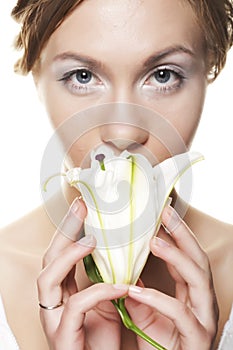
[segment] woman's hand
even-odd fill
[[[162,220],[164,225],[169,231],[173,240],[166,241],[159,238],[153,238],[151,241],[151,250],[154,255],[164,260],[167,264],[170,273],[176,284],[176,294],[174,298],[164,294],[156,290],[137,286],[131,286],[128,293],[130,297],[126,299],[126,305],[134,323],[152,338],[170,350],[211,350],[217,330],[218,310],[208,258],[187,226],[180,218],[173,208],[166,207],[162,216]],[[152,349],[150,345],[138,338],[139,349],[143,350]],[[162,228],[160,234],[166,236]]]
[[[71,207],[61,226],[56,232],[52,242],[44,257],[43,264],[43,269],[38,279],[38,293],[41,306],[40,312],[42,324],[51,350],[62,350],[67,349],[72,350],[93,349],[110,350],[120,350],[120,326],[121,322],[115,309],[110,300],[122,297],[127,294],[128,286],[116,286],[102,283],[91,286],[84,290],[78,292],[78,288],[75,278],[75,266],[87,255],[91,253],[95,245],[95,241],[93,237],[88,237],[83,238],[77,242],[73,242],[79,237],[86,211],[84,204],[76,200]],[[52,306],[52,310],[47,308]]]
[[[171,350],[210,350],[215,337],[218,311],[208,259],[189,229],[172,208],[165,208],[163,215],[163,223],[170,232],[172,238],[168,242],[159,238],[151,239],[151,252],[165,261],[176,284],[176,294],[174,298],[152,289],[136,286],[115,286],[103,283],[94,285],[82,291],[78,291],[75,278],[75,266],[82,261],[83,257],[91,253],[96,243],[92,237],[87,237],[75,242],[79,236],[86,213],[84,204],[75,201],[57,232],[44,258],[43,269],[38,279],[38,287],[39,299],[42,306],[57,306],[62,301],[62,305],[51,310],[41,308],[41,318],[43,327],[51,349],[58,350],[106,349],[119,350],[121,345],[120,326],[121,322],[110,300],[120,298],[128,293],[129,297],[126,300],[126,306],[135,324],[159,343]],[[140,350],[147,350],[152,349],[151,345],[138,338],[138,346]]]

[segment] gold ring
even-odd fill
[[[56,305],[52,306],[45,306],[39,302],[39,306],[44,309],[47,310],[52,310],[58,308],[63,305],[63,299],[61,302]]]

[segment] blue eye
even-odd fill
[[[99,91],[102,86],[103,88],[103,84],[102,81],[89,70],[85,68],[80,68],[73,70],[66,73],[63,76],[59,81],[62,81],[64,85],[72,94],[77,95],[84,94],[82,95],[88,94]]]
[[[77,70],[75,74],[75,77],[78,82],[82,84],[87,84],[91,81],[92,77],[92,73],[89,71],[85,69],[79,69],[81,70]]]
[[[154,77],[159,83],[164,84],[168,82],[171,78],[171,72],[168,70],[166,69],[162,69],[164,70],[159,70],[154,73]]]
[[[157,68],[149,75],[144,83],[144,86],[148,89],[157,93],[166,93],[171,92],[179,88],[182,84],[186,78],[184,76],[178,69],[170,66],[166,66],[162,67]]]

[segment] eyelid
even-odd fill
[[[74,71],[80,69],[85,69],[90,71],[94,73],[98,73],[96,71],[96,67],[93,66],[87,63],[77,61],[77,60],[70,59],[66,59],[64,60],[58,60],[54,62],[53,63],[51,67],[52,71],[55,76],[57,80],[61,77],[68,72]]]
[[[150,70],[151,71],[147,73],[144,79],[144,83],[143,84],[155,73],[162,70],[165,70],[173,72],[179,76],[184,79],[186,78],[186,75],[183,69],[175,65],[169,64],[165,64],[157,66]]]
[[[68,79],[77,72],[77,69],[73,69],[75,70],[68,71],[62,75],[62,77],[58,79],[58,81],[62,81]]]
[[[93,71],[88,68],[84,67],[76,67],[78,68],[74,68],[70,70],[68,70],[62,74],[62,77],[57,79],[58,81],[62,81],[66,80],[70,78],[74,75],[79,71],[85,70],[86,71],[90,72],[93,76],[95,78],[99,80],[100,80],[97,75]]]
[[[100,87],[104,88],[104,84],[102,80],[91,70],[85,67],[80,67],[69,70],[68,70],[64,73],[63,73],[62,77],[56,81],[61,82],[64,87],[73,95],[88,95],[91,93],[99,91]],[[84,83],[79,82],[78,79],[75,83],[75,75],[81,71],[86,71],[90,73],[91,74],[91,78],[90,82]]]
[[[171,94],[179,90],[187,79],[186,75],[184,73],[183,69],[177,68],[176,66],[172,65],[168,65],[164,64],[156,67],[152,70],[150,70],[150,71],[143,80],[142,88],[143,90],[153,94],[154,97],[154,95],[161,96],[167,94]],[[171,73],[171,80],[167,82],[162,82],[156,81],[156,79],[155,74],[161,71],[167,71]],[[154,79],[154,82],[151,80]]]

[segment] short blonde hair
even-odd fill
[[[23,51],[23,56],[18,61],[15,66],[15,70],[22,74],[27,74],[33,69],[40,56],[41,51],[52,34],[64,20],[83,0],[19,0],[17,4],[12,11],[12,15],[15,20],[21,24],[21,29],[15,41],[15,48]],[[207,52],[208,74],[209,80],[214,80],[225,65],[227,53],[233,43],[233,0],[181,0],[185,3],[188,3],[193,10],[200,26],[203,31]]]

